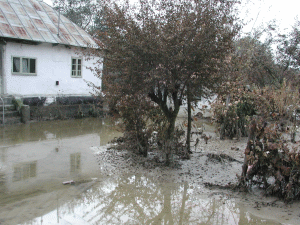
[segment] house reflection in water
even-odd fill
[[[3,170],[6,160],[6,148],[0,148],[0,193],[4,192],[6,189],[6,180],[5,171]]]
[[[64,181],[74,180],[76,188],[74,189],[78,192],[77,186],[83,181],[102,176],[99,170],[99,166],[95,156],[95,153],[100,144],[106,143],[114,137],[121,135],[114,130],[112,125],[108,122],[106,123],[99,119],[90,118],[79,120],[57,121],[23,124],[19,126],[12,126],[7,129],[0,126],[0,225],[4,220],[6,224],[20,224],[24,221],[37,214],[42,215],[44,214],[43,210],[39,212],[41,208],[51,212],[58,205],[52,199],[57,199],[57,193],[63,193],[67,195],[69,191],[65,192],[67,188],[73,189],[75,187],[62,185]],[[29,204],[20,211],[19,202],[23,202],[26,198]],[[31,208],[31,201],[38,201],[33,205],[41,207]],[[16,211],[11,210],[13,207]],[[26,218],[22,215],[26,214]]]
[[[6,184],[5,178],[5,174],[0,171],[0,193],[5,191],[6,189],[5,182]]]
[[[37,161],[32,161],[34,162],[23,163],[19,163],[14,165],[13,178],[13,182],[15,182],[28,179],[31,178],[36,177],[37,171]]]
[[[31,193],[35,193],[43,190],[47,191],[59,188],[62,183],[67,180],[84,180],[91,177],[97,177],[99,174],[99,168],[94,153],[93,147],[99,146],[100,140],[99,132],[105,141],[107,136],[114,136],[113,129],[103,125],[101,119],[89,119],[84,120],[62,121],[43,122],[17,126],[13,126],[5,130],[1,130],[3,134],[3,138],[0,137],[0,189],[5,195],[10,196],[16,195],[20,196],[24,192],[24,197]],[[105,130],[104,134],[101,130]],[[0,197],[0,205],[1,203],[1,195]]]
[[[81,153],[73,153],[75,154],[70,154],[70,173],[73,174],[77,174],[81,172]]]

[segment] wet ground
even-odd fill
[[[57,121],[34,123],[23,125],[4,127],[0,127],[0,225],[29,224],[39,225],[50,224],[70,224],[75,225],[116,224],[223,224],[295,224],[290,222],[282,223],[271,220],[269,216],[257,216],[241,201],[235,196],[227,192],[207,189],[199,183],[188,179],[169,179],[170,169],[159,168],[143,169],[126,169],[127,164],[131,164],[123,153],[107,151],[105,146],[113,137],[121,135],[116,128],[115,124],[107,120],[90,118],[79,120]],[[194,158],[202,156],[199,151]],[[67,181],[72,181],[71,184],[62,184]]]

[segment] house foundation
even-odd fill
[[[102,98],[98,97],[86,96],[71,96],[67,97],[56,97],[49,100],[47,97],[43,97],[23,98],[23,104],[28,106],[31,109],[29,110],[30,116],[30,120],[37,121],[46,120],[65,119],[69,119],[89,117],[100,117],[104,115],[103,110],[103,102]]]

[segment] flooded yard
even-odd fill
[[[27,224],[25,225],[66,224],[78,225],[115,224],[228,224],[295,224],[287,218],[283,218],[284,222],[271,220],[273,216],[263,215],[256,216],[243,201],[227,192],[206,189],[202,184],[185,179],[168,179],[171,169],[165,168],[140,169],[139,168],[129,170],[125,168],[129,159],[116,152],[111,156],[122,160],[114,161],[101,156],[107,154],[106,146],[109,141],[120,134],[113,123],[106,120],[90,118],[79,120],[57,121],[34,123],[16,126],[0,127],[0,225]],[[73,181],[72,184],[62,184],[67,181]]]

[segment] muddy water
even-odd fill
[[[126,174],[111,176],[101,173],[93,152],[100,146],[104,146],[114,137],[120,135],[112,122],[98,119],[45,122],[0,128],[0,225],[27,224],[41,225],[46,224],[149,224],[276,224],[275,222],[255,217],[236,201],[223,194],[208,194],[199,187],[193,186],[187,183],[165,183],[144,174]],[[63,185],[63,182],[73,180],[75,184]]]

